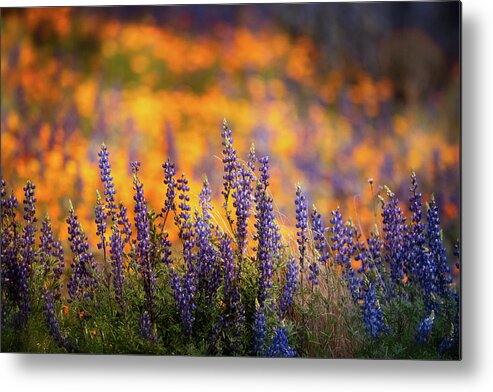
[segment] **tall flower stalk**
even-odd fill
[[[111,175],[111,165],[109,161],[109,153],[105,144],[103,143],[99,152],[98,151],[99,161],[100,177],[102,182],[104,186],[104,194],[106,203],[104,207],[110,217],[115,221],[115,216],[117,208],[114,195],[117,193],[114,187],[113,178]]]
[[[89,250],[88,239],[84,232],[76,214],[73,205],[69,201],[69,215],[66,221],[68,225],[68,238],[73,256],[73,260],[71,264],[72,274],[67,285],[69,294],[69,302],[73,301],[76,299],[81,300],[89,298],[92,299],[94,295],[94,291],[98,285],[96,274],[97,270],[97,265],[93,255]]]
[[[399,205],[399,201],[396,195],[390,189],[386,187],[386,192],[388,197],[388,201],[383,203],[383,209],[382,213],[384,238],[383,237],[385,253],[384,257],[386,264],[390,266],[390,273],[392,281],[391,289],[395,292],[395,288],[401,286],[404,278],[404,266],[406,263],[406,243],[407,229],[402,211]]]
[[[299,262],[301,270],[301,283],[303,286],[303,275],[305,271],[305,260],[306,246],[308,238],[308,209],[305,196],[302,192],[300,185],[298,184],[296,188],[296,196],[295,201],[296,211],[296,215],[297,241],[299,253]],[[313,284],[318,284],[318,282],[312,280]]]
[[[27,324],[28,316],[32,308],[30,293],[30,282],[33,272],[33,266],[36,257],[35,244],[35,234],[37,230],[36,225],[37,219],[35,216],[36,210],[35,185],[29,180],[24,188],[24,201],[23,199],[25,225],[22,231],[22,235],[20,243],[21,249],[21,257],[19,269],[19,294],[20,322],[23,327]]]
[[[151,321],[154,321],[155,312],[154,305],[156,286],[156,279],[152,265],[151,256],[150,220],[149,220],[147,204],[144,193],[143,185],[138,176],[141,163],[136,161],[131,163],[132,173],[133,171],[134,197],[134,222],[137,233],[137,237],[134,241],[136,246],[137,261],[142,279],[144,291],[144,309]]]
[[[181,278],[173,267],[171,270],[171,282],[183,329],[186,335],[190,337],[193,331],[193,326],[195,319],[195,310],[196,276],[195,257],[193,251],[196,239],[190,212],[190,202],[188,181],[183,174],[177,181],[177,186],[176,188],[179,193],[178,199],[179,199],[178,207],[180,212],[175,218],[175,222],[179,230],[179,236],[182,241],[183,247],[184,272]]]
[[[7,308],[6,297],[8,296],[19,309],[21,308],[21,294],[24,289],[23,275],[21,273],[21,263],[19,262],[21,250],[20,230],[20,226],[16,221],[16,210],[18,207],[18,200],[12,192],[7,198],[6,183],[2,178],[1,183],[1,262],[2,311],[2,327],[6,327],[7,323]]]
[[[211,199],[211,192],[207,178],[204,178],[203,187],[199,197],[199,202],[201,209],[201,213],[196,212],[195,227],[197,251],[196,261],[197,275],[197,280],[201,290],[205,296],[208,304],[211,305],[216,296],[218,288],[221,283],[221,279],[220,266],[218,258],[218,254],[212,242],[212,231],[210,221],[212,217],[211,212],[212,208]]]
[[[256,211],[255,215],[256,221],[255,225],[256,231],[254,238],[257,242],[256,250],[257,254],[256,259],[260,272],[257,297],[261,308],[265,300],[270,296],[269,291],[272,286],[273,262],[280,257],[280,248],[281,250],[279,227],[276,222],[273,212],[273,201],[268,189],[270,176],[269,171],[269,157],[264,157],[260,159],[260,177],[257,183],[255,194],[256,207]]]

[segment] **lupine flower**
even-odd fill
[[[2,178],[0,189],[0,198],[1,202],[0,207],[1,217],[0,215],[1,231],[1,238],[2,272],[5,270],[5,267],[13,262],[13,254],[12,254],[14,238],[16,238],[14,231],[16,230],[16,210],[18,206],[18,202],[13,193],[8,197],[6,197],[7,193],[6,189],[6,183]],[[2,273],[2,284],[5,284],[5,275]]]
[[[73,261],[71,265],[73,271],[68,284],[69,302],[75,299],[93,298],[93,293],[97,286],[96,271],[97,266],[93,255],[89,250],[89,246],[87,242],[87,237],[84,233],[81,225],[75,212],[71,202],[70,201],[69,216],[66,221],[68,225],[68,239],[70,243],[70,247],[73,254]]]
[[[45,277],[53,269],[54,281],[58,282],[64,270],[64,252],[63,247],[60,242],[54,239],[49,216],[47,215],[43,221],[42,224],[40,239],[40,248],[41,260],[43,264]],[[60,297],[59,285],[54,293],[55,293],[55,297],[58,298]]]
[[[382,259],[381,250],[383,245],[378,232],[378,228],[376,226],[375,229],[371,231],[370,237],[367,239],[368,251],[369,258],[368,269],[372,269],[374,266],[380,272],[383,265],[382,263]]]
[[[162,251],[161,261],[168,266],[170,266],[172,262],[172,258],[171,257],[172,253],[171,249],[172,245],[171,241],[169,240],[169,236],[167,232],[165,232],[160,238],[160,247]]]
[[[193,243],[189,243],[192,237],[192,226],[193,226],[190,212],[191,208],[189,204],[190,200],[189,193],[190,189],[188,185],[188,181],[183,173],[181,177],[177,181],[177,191],[180,192],[178,197],[179,201],[178,208],[179,206],[179,214],[175,218],[175,223],[179,230],[179,237],[183,240],[184,244],[190,252],[193,247]]]
[[[334,260],[342,269],[343,277],[348,284],[350,290],[354,301],[359,300],[359,289],[360,281],[356,276],[351,264],[351,257],[353,256],[355,248],[354,245],[354,230],[349,223],[344,224],[340,211],[337,209],[331,212],[332,217],[330,221],[332,225],[331,232],[332,232],[331,241],[332,243],[331,248],[334,255]]]
[[[170,211],[174,211],[176,208],[175,204],[176,190],[176,186],[177,184],[175,178],[176,172],[174,163],[169,160],[161,165],[164,171],[164,181],[163,181],[167,188],[166,193],[166,197],[162,211],[162,212],[166,218]]]
[[[24,207],[24,219],[26,223],[25,227],[23,228],[21,242],[21,260],[19,268],[19,303],[21,324],[24,326],[27,321],[28,314],[31,310],[31,306],[29,290],[29,282],[32,275],[32,264],[34,263],[36,255],[34,246],[35,244],[35,234],[37,230],[35,224],[37,220],[35,216],[35,205],[36,201],[35,194],[35,187],[33,183],[28,181],[25,187],[23,188],[25,197],[23,201]]]
[[[247,233],[248,219],[250,216],[250,212],[253,199],[253,193],[254,189],[253,187],[254,175],[250,168],[241,165],[238,169],[237,179],[237,183],[233,193],[234,200],[233,205],[235,209],[237,220],[237,228],[238,246],[240,258],[246,248],[247,240]]]
[[[121,238],[123,238],[123,243],[126,244],[130,241],[132,235],[131,224],[128,218],[127,213],[127,208],[120,202],[118,206],[117,219],[117,223],[121,231],[122,236],[124,235],[126,236]]]
[[[0,181],[0,199],[2,200],[2,204],[3,206],[3,201],[7,193],[5,187],[6,189],[6,181],[2,178]]]
[[[195,244],[194,239],[193,225],[190,213],[191,208],[189,204],[190,201],[189,194],[190,189],[188,185],[188,181],[183,174],[182,176],[177,182],[177,190],[180,192],[179,197],[180,202],[178,206],[180,211],[176,219],[177,225],[179,229],[179,235],[183,242],[183,255],[187,268],[191,273],[195,273],[193,259],[194,261],[193,248]]]
[[[208,355],[212,355],[216,354],[215,347],[220,337],[220,334],[223,328],[223,317],[219,316],[216,323],[214,325],[210,334],[209,342]]]
[[[311,212],[311,218],[313,237],[314,246],[318,253],[318,261],[322,266],[326,266],[329,259],[328,243],[324,234],[325,230],[322,221],[321,215],[317,211],[315,206],[313,206]],[[318,285],[318,276],[320,272],[319,266],[315,260],[309,266],[310,271],[310,275],[309,277],[313,284]]]
[[[297,259],[293,257],[289,257],[286,272],[286,280],[281,296],[278,314],[281,319],[290,309],[294,302],[294,295],[299,287],[298,277],[299,269]]]
[[[300,259],[301,272],[304,273],[304,263],[306,248],[308,228],[308,209],[305,195],[302,193],[300,185],[297,185],[296,190],[296,196],[295,200],[296,210],[296,217],[297,239],[298,247],[300,255]]]
[[[103,249],[104,254],[106,257],[106,240],[105,236],[107,227],[106,221],[107,217],[104,206],[102,203],[100,195],[98,191],[96,191],[97,196],[96,199],[95,216],[95,220],[97,231],[96,229],[96,234],[99,238],[99,241],[97,245],[98,249]]]
[[[363,321],[365,324],[366,330],[369,335],[373,337],[376,337],[387,332],[388,328],[385,323],[382,310],[378,301],[374,284],[367,282],[367,283],[363,297],[363,304],[362,302],[361,307],[363,314]]]
[[[432,254],[428,251],[426,251],[423,256],[423,259],[420,267],[419,274],[419,279],[423,292],[423,298],[428,312],[430,312],[435,309],[436,309],[437,305],[435,298],[438,289],[437,286],[437,266],[433,258]]]
[[[401,283],[404,276],[404,265],[406,261],[406,252],[405,241],[407,236],[407,232],[405,223],[405,219],[399,206],[399,201],[395,194],[386,188],[388,199],[387,203],[383,203],[383,210],[382,215],[383,219],[384,243],[384,247],[386,251],[385,260],[390,267],[390,272],[392,280],[394,286]]]
[[[382,289],[386,297],[388,296],[387,281],[387,276],[384,265],[382,261],[382,257],[381,252],[383,245],[382,241],[379,234],[377,225],[373,231],[372,229],[370,236],[367,240],[367,267],[369,271],[374,271],[376,275],[377,279],[374,283],[377,287]]]
[[[109,154],[106,145],[103,143],[101,146],[101,150],[98,152],[99,160],[100,177],[102,182],[104,185],[104,194],[106,203],[105,208],[110,216],[114,219],[117,207],[115,203],[114,195],[117,193],[114,187],[113,178],[111,175],[111,166],[109,162]]]
[[[152,320],[154,313],[154,301],[156,286],[156,280],[150,258],[151,243],[150,234],[150,223],[148,215],[147,202],[144,195],[143,185],[138,176],[140,166],[140,162],[132,162],[131,164],[134,175],[133,180],[135,193],[134,198],[134,218],[137,235],[135,242],[137,250],[136,250],[139,267],[143,282],[144,290],[144,305]]]
[[[255,174],[255,168],[257,160],[256,154],[255,151],[255,146],[252,142],[252,144],[249,151],[247,159],[247,166],[253,174],[254,172]]]
[[[21,250],[21,244],[19,232],[19,225],[16,221],[16,210],[18,206],[18,202],[13,193],[6,199],[6,183],[2,179],[1,196],[1,265],[1,286],[6,288],[14,302],[20,306],[21,294],[24,290],[23,275],[21,275],[21,266],[19,262],[19,257]],[[3,301],[2,312],[6,312],[7,305]],[[2,318],[2,322],[6,322],[6,318]]]
[[[117,222],[114,222],[112,229],[112,234],[109,239],[110,243],[110,256],[112,272],[113,287],[115,292],[115,296],[117,301],[122,308],[124,307],[124,299],[123,286],[125,278],[123,272],[123,255],[124,243]]]
[[[178,206],[180,210],[179,214],[175,218],[176,225],[179,229],[179,235],[183,243],[183,255],[185,266],[185,270],[182,279],[173,268],[171,271],[171,282],[179,312],[181,321],[184,331],[187,336],[191,335],[195,318],[194,313],[196,307],[195,302],[196,283],[195,282],[196,272],[194,263],[195,259],[193,252],[195,244],[195,235],[191,218],[190,213],[188,181],[183,174],[177,181],[177,187],[179,202]]]
[[[297,355],[295,349],[290,346],[288,341],[287,332],[285,327],[277,327],[275,330],[274,336],[272,340],[271,345],[266,349],[265,354],[266,357],[285,358],[295,357]]]
[[[238,166],[237,153],[233,146],[232,132],[228,125],[228,124],[225,118],[223,121],[221,137],[223,138],[222,146],[223,144],[223,153],[224,175],[223,177],[224,181],[223,186],[224,190],[222,192],[226,203],[227,203],[232,190],[236,187],[236,182]]]
[[[436,266],[437,279],[436,283],[436,287],[439,295],[444,296],[448,295],[450,290],[451,276],[445,249],[443,245],[441,230],[440,225],[440,220],[438,214],[438,206],[434,197],[429,203],[429,207],[427,213],[427,233],[429,250],[432,261]]]
[[[207,178],[205,178],[203,188],[199,196],[199,203],[202,210],[202,214],[196,214],[195,229],[197,250],[197,277],[198,283],[205,294],[209,304],[211,304],[216,295],[218,287],[221,283],[220,267],[216,250],[212,245],[212,234],[210,222],[211,216],[210,211],[212,210],[211,199],[211,193]]]
[[[173,268],[170,272],[171,276],[171,286],[173,290],[175,301],[177,305],[180,316],[181,323],[186,336],[191,336],[195,319],[194,313],[196,306],[194,302],[195,284],[190,273],[185,272],[182,279]]]
[[[49,333],[53,338],[56,344],[64,348],[69,352],[74,351],[71,344],[67,337],[62,334],[56,314],[55,309],[55,302],[56,294],[49,290],[43,287],[44,308],[43,312],[45,316],[45,320],[47,328]]]
[[[150,341],[157,344],[158,338],[156,334],[153,329],[151,316],[150,315],[147,310],[144,310],[143,314],[141,316],[139,326],[140,324],[140,333],[142,338],[146,340]]]
[[[258,301],[262,307],[264,300],[269,297],[269,290],[272,285],[271,279],[273,271],[273,260],[277,260],[280,256],[280,251],[281,247],[280,240],[279,228],[275,221],[275,217],[273,213],[273,204],[272,197],[268,194],[269,177],[269,161],[267,156],[260,159],[260,178],[257,184],[255,195],[256,205],[256,211],[255,215],[256,221],[255,225],[256,231],[254,238],[258,242],[256,247],[257,255],[257,261],[261,274],[258,287]]]
[[[430,337],[434,322],[435,316],[434,312],[432,310],[432,313],[427,317],[419,324],[418,329],[416,336],[416,341],[420,344],[424,344],[428,343]]]
[[[411,226],[408,234],[406,247],[409,254],[404,265],[406,274],[410,280],[417,279],[419,282],[422,268],[424,268],[425,239],[425,226],[422,220],[422,194],[417,191],[418,183],[414,169],[411,173],[411,184],[410,191],[411,195],[409,199],[410,206],[410,210],[412,214],[411,221]]]
[[[235,200],[233,206],[235,209],[237,220],[237,230],[240,270],[241,270],[242,257],[247,245],[247,231],[248,221],[253,200],[253,196],[254,188],[253,184],[255,177],[254,175],[256,159],[254,146],[252,145],[249,152],[246,166],[238,164],[237,186],[233,193],[233,197]]]
[[[259,306],[254,316],[253,333],[253,351],[254,355],[260,356],[264,356],[265,352],[267,337],[267,321],[265,313],[263,306]]]

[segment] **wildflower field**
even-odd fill
[[[1,352],[84,353],[337,358],[460,359],[460,222],[459,75],[458,66],[423,32],[387,34],[380,47],[381,64],[390,58],[387,72],[375,72],[354,59],[337,62],[322,49],[324,41],[289,24],[289,8],[244,6],[97,8],[2,9]],[[402,71],[407,58],[393,52],[407,40],[417,44],[409,49],[428,61],[415,61],[421,72]],[[338,12],[334,5],[318,5],[317,11]],[[360,37],[349,37],[345,46],[357,48]],[[437,85],[422,75],[439,74]]]

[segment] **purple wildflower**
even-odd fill
[[[238,248],[239,258],[241,263],[243,254],[246,249],[247,241],[247,231],[248,221],[253,200],[253,195],[254,189],[253,184],[254,180],[255,160],[255,153],[252,145],[249,155],[248,160],[246,165],[237,164],[237,182],[233,194],[234,199],[233,206],[235,209],[237,220],[237,228]]]
[[[43,288],[44,309],[43,312],[45,316],[45,320],[47,328],[49,333],[53,338],[56,344],[64,348],[69,352],[73,351],[72,345],[66,336],[64,336],[60,328],[59,322],[56,315],[55,308],[55,304],[56,294],[50,290]]]
[[[388,327],[385,323],[382,310],[379,303],[376,292],[374,284],[368,282],[364,289],[363,300],[361,307],[363,314],[363,321],[365,324],[366,330],[369,335],[373,337],[377,337],[387,332],[388,331]]]
[[[237,171],[239,166],[237,158],[237,153],[233,146],[232,132],[228,125],[228,124],[225,118],[223,121],[221,137],[223,138],[222,146],[223,144],[223,153],[224,175],[223,177],[224,181],[223,185],[224,189],[222,193],[225,199],[225,203],[227,203],[232,190],[236,187]]]
[[[311,212],[311,218],[313,238],[315,248],[318,253],[318,261],[321,265],[325,267],[329,259],[328,243],[324,233],[325,233],[325,229],[323,225],[321,215],[317,211],[315,206],[313,206]],[[309,267],[310,271],[309,279],[313,282],[314,285],[318,285],[318,275],[320,274],[320,270],[316,260],[313,260]]]
[[[86,236],[75,212],[71,202],[70,201],[69,216],[66,221],[68,225],[68,230],[70,246],[73,256],[73,261],[71,265],[73,272],[67,285],[69,294],[69,303],[75,299],[93,298],[93,293],[97,286],[96,271],[97,266],[93,254],[89,251],[89,247]]]
[[[256,221],[255,225],[256,231],[254,238],[257,242],[257,262],[261,273],[258,288],[258,300],[261,307],[264,302],[269,296],[269,290],[272,285],[271,279],[273,272],[273,260],[279,259],[280,255],[279,253],[281,248],[280,239],[279,227],[276,222],[273,212],[273,201],[268,191],[269,179],[269,160],[267,156],[260,159],[260,178],[257,183],[255,194],[256,206],[256,211],[255,215]]]
[[[28,181],[25,187],[23,188],[25,197],[23,201],[24,207],[24,220],[27,222],[22,231],[21,246],[21,260],[19,268],[19,295],[20,321],[23,326],[27,321],[28,314],[31,310],[30,296],[29,291],[29,282],[33,271],[32,266],[35,260],[36,254],[34,246],[35,244],[35,234],[37,230],[35,224],[37,220],[35,216],[35,205],[36,201],[35,194],[35,186],[32,182]]]
[[[388,199],[387,203],[383,203],[383,210],[382,215],[383,219],[384,243],[384,248],[386,252],[384,258],[386,262],[390,267],[390,274],[394,286],[401,284],[404,277],[404,265],[406,261],[406,251],[405,242],[407,234],[406,226],[402,211],[399,205],[399,201],[395,194],[388,188],[386,188]]]
[[[348,223],[344,224],[340,211],[337,209],[331,212],[332,216],[330,221],[332,225],[332,235],[331,240],[332,244],[331,248],[334,255],[334,261],[342,268],[343,276],[348,285],[354,301],[359,300],[359,280],[356,276],[351,264],[351,259],[355,250],[354,238],[355,232],[352,226]]]
[[[427,231],[428,245],[430,253],[431,261],[434,265],[436,270],[436,282],[435,284],[437,292],[440,296],[444,297],[448,295],[450,291],[450,284],[452,280],[445,249],[443,245],[438,208],[435,198],[431,199],[427,213]]]
[[[306,248],[308,228],[308,209],[305,195],[302,193],[300,185],[297,185],[296,190],[296,196],[295,200],[296,210],[296,217],[297,239],[298,247],[300,255],[299,257],[302,274],[304,271],[304,263]]]
[[[294,295],[299,287],[298,277],[299,271],[297,260],[295,257],[289,257],[286,272],[286,279],[284,287],[281,296],[278,313],[280,318],[284,317],[284,316],[290,309],[294,302]]]
[[[422,273],[423,265],[425,262],[424,258],[425,248],[425,226],[422,220],[422,194],[417,191],[418,187],[418,183],[414,169],[411,173],[411,184],[410,191],[411,195],[409,199],[410,206],[409,208],[412,214],[410,226],[407,238],[407,242],[406,246],[409,253],[404,265],[406,274],[411,281],[415,279],[420,281]]]
[[[171,211],[176,211],[176,202],[175,204],[177,182],[175,179],[176,172],[174,163],[169,160],[162,164],[164,171],[164,181],[163,181],[167,188],[166,193],[166,199],[164,203],[164,207],[162,209],[162,214],[164,214],[164,220],[162,224],[163,231],[168,216]],[[169,240],[169,236],[167,232],[164,232],[160,238],[160,242],[162,251],[161,261],[170,267],[172,262],[171,255],[172,255],[171,248],[172,244]]]
[[[195,280],[197,271],[195,270],[193,249],[195,245],[195,235],[191,218],[190,213],[188,181],[183,174],[177,181],[177,186],[176,188],[179,193],[179,202],[178,206],[180,210],[179,214],[175,218],[175,222],[179,230],[179,236],[183,243],[184,273],[181,278],[173,268],[171,272],[171,282],[174,293],[175,300],[177,304],[180,315],[181,322],[185,333],[188,337],[192,334],[193,326],[195,319],[194,313],[196,308],[195,301],[196,284]]]
[[[434,312],[432,310],[431,315],[427,317],[419,324],[418,329],[416,336],[416,339],[417,343],[424,345],[425,344],[429,341],[434,322],[435,316]]]
[[[297,356],[296,350],[291,347],[288,340],[286,328],[284,327],[277,327],[275,330],[274,336],[272,340],[271,345],[266,349],[264,353],[266,357],[281,358],[288,358]]]
[[[16,221],[16,210],[18,206],[18,202],[13,193],[7,198],[5,189],[6,183],[2,179],[1,196],[1,286],[6,288],[9,295],[16,304],[20,307],[20,300],[24,285],[21,273],[21,266],[19,262],[19,257],[21,250],[21,244],[19,232],[20,225]],[[6,303],[2,301],[2,323],[6,326],[6,314],[7,308]],[[2,289],[2,296],[5,294]]]
[[[97,199],[96,197],[95,218],[96,227],[97,229],[96,234],[99,238],[99,241],[97,245],[98,249],[103,249],[104,257],[106,257],[106,239],[105,237],[107,226],[106,222],[107,216],[105,212],[105,208],[102,203],[100,195],[98,191],[96,191]]]
[[[157,343],[158,339],[157,334],[154,332],[152,323],[152,319],[150,315],[147,310],[144,310],[143,314],[141,316],[139,326],[140,324],[140,333],[142,338],[146,340],[150,341],[154,343]]]
[[[182,278],[178,274],[173,268],[170,272],[171,276],[171,286],[173,290],[175,300],[179,313],[182,326],[186,336],[191,336],[195,319],[194,313],[196,306],[194,302],[195,284],[193,281],[193,276],[186,270]]]
[[[156,280],[151,262],[150,253],[151,248],[150,229],[150,222],[148,214],[147,202],[144,193],[143,185],[138,176],[140,166],[140,162],[131,162],[133,174],[133,181],[135,193],[134,198],[134,222],[137,233],[137,237],[134,241],[136,248],[137,260],[141,276],[143,281],[144,293],[144,303],[145,309],[149,314],[152,320],[154,315],[154,301],[156,286]]]
[[[370,236],[367,240],[369,258],[368,269],[375,267],[380,271],[383,265],[382,262],[381,250],[383,245],[378,232],[378,228],[377,227],[371,232]]]
[[[200,287],[206,297],[208,303],[212,304],[217,292],[218,287],[221,283],[221,279],[220,268],[217,251],[212,245],[212,234],[210,220],[212,216],[210,212],[212,210],[211,199],[211,192],[207,178],[205,178],[203,188],[199,196],[199,203],[202,210],[202,214],[196,213],[195,229],[196,239],[196,244],[198,248],[197,255],[197,280]]]
[[[109,154],[106,145],[103,143],[101,146],[101,150],[98,152],[99,160],[100,177],[102,182],[104,185],[104,194],[106,203],[105,208],[108,212],[109,216],[115,219],[115,214],[117,207],[115,203],[114,195],[117,193],[114,187],[113,178],[111,175],[111,165],[109,162]]]
[[[177,183],[175,178],[176,172],[174,163],[169,160],[161,165],[164,170],[164,181],[163,181],[167,188],[166,193],[166,199],[164,203],[164,207],[162,209],[162,213],[164,214],[165,220],[164,224],[168,215],[170,211],[175,211],[176,209],[175,201],[176,193],[176,189]]]
[[[265,313],[262,305],[257,310],[254,316],[253,333],[253,351],[254,355],[259,356],[264,356],[266,346],[267,336],[267,321]]]
[[[165,231],[161,236],[159,240],[160,242],[162,254],[161,257],[161,261],[169,267],[172,263],[172,253],[171,249],[172,245],[171,241],[169,239],[169,234]]]
[[[127,208],[120,202],[118,206],[117,219],[117,223],[120,229],[122,236],[124,235],[126,236],[121,238],[123,238],[123,243],[126,244],[130,241],[132,235],[131,224],[128,218],[127,212]]]

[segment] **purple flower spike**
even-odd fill
[[[297,260],[295,257],[290,257],[288,261],[286,275],[286,281],[282,293],[279,305],[279,309],[278,313],[280,318],[284,317],[294,303],[294,296],[299,287],[298,274],[299,276],[299,268]]]
[[[302,192],[300,185],[297,185],[296,190],[295,207],[296,205],[296,216],[297,240],[300,257],[299,257],[302,274],[304,271],[304,264],[306,248],[308,228],[308,209],[305,196]]]
[[[322,220],[321,214],[319,214],[313,205],[311,212],[312,233],[313,233],[314,246],[318,254],[318,262],[321,266],[325,267],[329,259],[329,245],[325,236],[325,229],[323,225]],[[309,267],[310,271],[310,281],[311,279],[316,286],[318,283],[318,276],[320,272],[319,266],[316,261],[313,261]]]
[[[109,216],[115,219],[115,214],[117,207],[115,203],[114,195],[117,193],[114,187],[113,178],[111,175],[111,165],[109,162],[109,154],[106,145],[103,143],[101,146],[101,150],[98,152],[99,160],[100,177],[102,182],[104,185],[104,194],[106,203],[105,208],[108,212]]]
[[[144,307],[149,314],[152,320],[154,316],[154,302],[156,286],[156,281],[150,257],[151,246],[150,229],[150,221],[148,215],[147,201],[145,198],[143,185],[138,176],[140,166],[140,162],[131,162],[132,170],[134,174],[133,180],[135,193],[134,198],[134,220],[137,233],[137,237],[134,241],[136,245],[137,260],[144,287]]]
[[[70,203],[69,216],[66,221],[68,225],[68,230],[70,246],[73,256],[73,261],[71,265],[73,271],[68,284],[69,302],[78,299],[93,298],[94,291],[97,287],[96,270],[97,266],[93,255],[89,250],[89,246],[87,242],[87,237],[84,233],[81,225],[75,212],[71,202]]]
[[[281,246],[280,239],[279,227],[276,222],[273,212],[273,201],[268,191],[269,179],[269,160],[267,156],[260,159],[260,170],[261,174],[255,191],[256,211],[255,215],[256,221],[255,225],[256,231],[254,238],[257,242],[257,261],[260,272],[260,277],[258,287],[258,300],[261,307],[266,299],[270,296],[269,291],[272,285],[271,279],[273,272],[273,261],[279,259]]]

